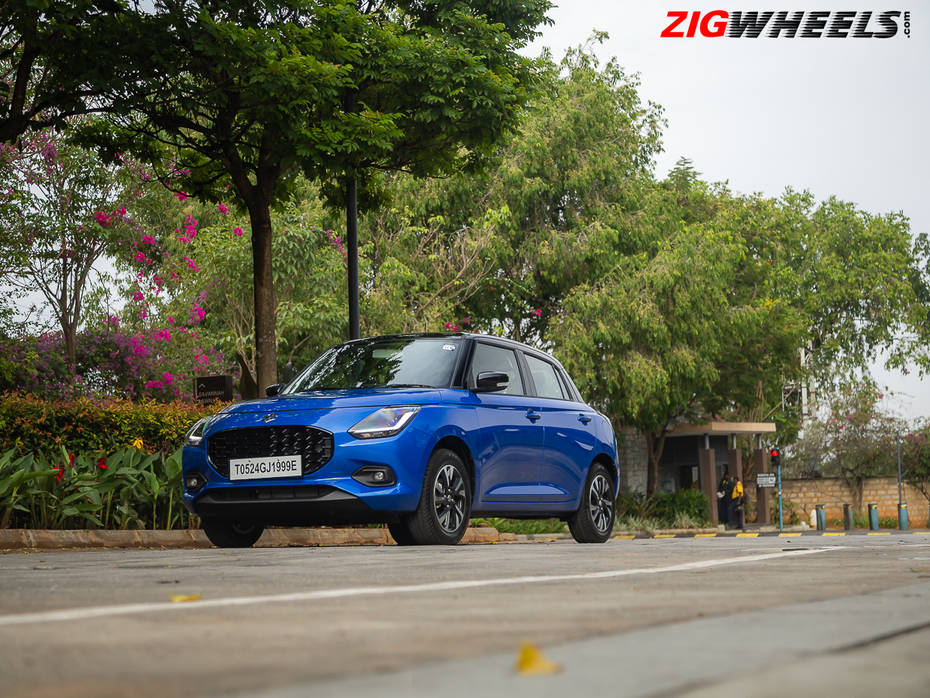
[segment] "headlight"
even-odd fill
[[[204,429],[209,425],[213,418],[212,416],[199,419],[186,434],[186,445],[199,446],[202,441]]]
[[[352,436],[361,439],[369,439],[386,437],[395,435],[405,428],[419,411],[421,407],[415,406],[405,407],[385,407],[369,415],[351,427],[348,431]]]

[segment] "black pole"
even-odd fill
[[[358,274],[358,239],[357,180],[354,174],[349,178],[346,199],[347,240],[349,327],[349,339],[360,339],[359,285]]]

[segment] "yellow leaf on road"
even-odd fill
[[[176,603],[187,602],[191,602],[196,601],[202,599],[200,594],[193,595],[171,594],[170,597],[171,601]]]
[[[537,647],[528,643],[523,643],[517,658],[515,669],[517,674],[522,675],[548,675],[560,672],[562,669],[561,665],[545,657]]]

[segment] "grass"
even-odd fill
[[[567,525],[562,521],[556,518],[533,520],[513,519],[505,518],[489,517],[487,518],[477,518],[472,520],[471,526],[480,526],[484,525],[494,527],[501,533],[530,534],[561,533],[567,531]]]

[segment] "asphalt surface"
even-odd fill
[[[930,686],[930,536],[893,534],[879,537],[619,540],[587,547],[569,541],[421,548],[378,547],[227,550],[91,550],[0,553],[0,696],[260,695],[264,696],[573,695],[586,691],[634,696],[863,695],[929,696]],[[520,643],[532,642],[563,668],[553,676],[521,676],[513,670]],[[171,595],[198,599],[174,603]]]

